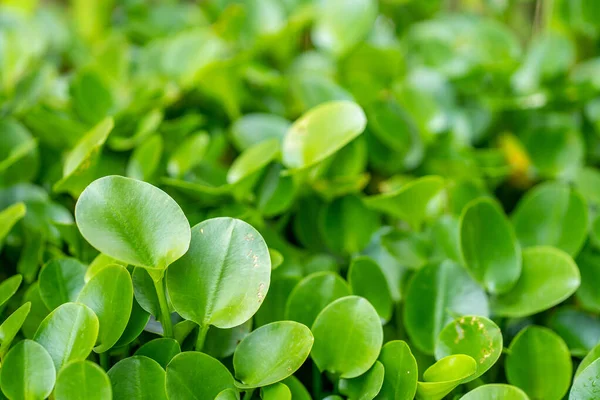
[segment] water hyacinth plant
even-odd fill
[[[0,0],[0,398],[17,400],[600,400],[600,33],[600,2],[581,0],[399,0],[72,0],[66,1]]]

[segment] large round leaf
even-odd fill
[[[346,282],[337,273],[324,271],[326,272],[316,272],[306,277],[295,286],[288,298],[285,311],[285,318],[300,322],[308,326],[312,326],[316,317],[322,310],[326,306],[333,301],[345,296],[349,296],[351,292]]]
[[[363,255],[352,260],[348,273],[348,278],[353,294],[366,298],[375,308],[383,321],[387,321],[391,318],[393,306],[393,301],[390,294],[385,276],[378,265],[370,258]]]
[[[234,380],[231,374],[223,364],[217,360],[203,353],[197,352],[183,352],[174,357],[166,368],[166,388],[169,399],[188,400],[209,399],[213,399],[222,391],[226,389],[235,389]]]
[[[447,261],[440,264],[434,264],[426,266],[416,272],[409,284],[407,289],[403,316],[406,330],[414,345],[427,354],[433,354],[436,339],[443,328],[458,315],[474,315],[489,316],[489,309],[487,296],[482,288],[474,282],[465,269],[453,262]]]
[[[39,277],[39,284],[40,296],[48,308],[52,310],[64,303],[76,301],[78,295],[85,283],[86,266],[74,258],[58,258],[50,261],[42,267]]]
[[[249,387],[257,387],[266,386],[281,381],[294,373],[304,362],[307,358],[313,345],[314,339],[310,329],[305,325],[291,321],[279,321],[262,326],[251,333],[240,342],[235,351],[233,361],[236,378]]]
[[[588,229],[588,207],[584,198],[565,183],[552,182],[540,185],[528,192],[519,203],[512,216],[512,221],[517,238],[524,247],[547,245],[557,247],[572,255],[577,255],[586,238]]]
[[[489,199],[483,198],[471,202],[465,209],[460,220],[460,247],[465,265],[474,278],[492,293],[504,293],[511,289],[517,281],[521,272],[521,256],[520,247],[510,224],[499,205]]]
[[[182,256],[188,250],[190,239],[190,231],[189,224],[183,212],[174,200],[161,190],[145,182],[119,176],[107,176],[92,182],[82,193],[75,207],[75,215],[78,226],[84,238],[100,251],[114,258],[132,265],[145,267],[159,274],[170,264]]]
[[[127,326],[131,314],[133,303],[133,289],[131,277],[126,269],[117,265],[112,265],[103,269],[95,275],[85,286],[81,291],[77,301],[91,308],[98,317],[99,323],[98,344],[93,350],[98,353],[104,352],[111,348],[119,339]]]
[[[355,103],[348,101],[334,101],[319,105],[311,109],[298,119],[294,123],[287,132],[283,142],[282,155],[284,165],[290,168],[302,168],[311,166],[325,159],[340,149],[362,133],[366,125],[366,117],[363,110]]]
[[[439,400],[443,398],[460,384],[470,379],[477,372],[477,363],[472,357],[461,354],[444,357],[436,362],[423,373],[424,382],[418,382],[417,389],[417,398],[425,400]]]
[[[508,292],[491,299],[492,309],[498,316],[517,317],[525,317],[547,309],[561,302],[573,294],[580,285],[580,276],[578,268],[570,256],[561,250],[552,247],[540,246],[523,249],[523,267],[521,275],[515,286]]]
[[[349,400],[370,400],[374,399],[380,391],[383,383],[385,373],[383,364],[377,360],[368,371],[358,377],[350,379],[340,379],[338,386],[340,392],[348,397]]]
[[[54,363],[57,372],[70,361],[78,361],[86,359],[92,350],[98,336],[99,326],[98,319],[92,310],[84,304],[72,303],[65,303],[57,308],[46,317],[40,325],[34,337],[34,340],[44,346],[50,355]]]
[[[165,385],[165,372],[156,361],[144,356],[133,356],[124,359],[115,364],[108,372],[112,387],[113,399],[118,400],[167,400]]]
[[[58,375],[54,392],[54,398],[57,400],[108,400],[112,399],[112,390],[110,380],[104,371],[97,365],[89,361],[76,361],[67,365]]]
[[[173,306],[180,315],[203,326],[210,324],[222,328],[231,328],[239,325],[251,318],[259,308],[269,288],[270,281],[271,263],[268,249],[261,235],[251,226],[245,222],[231,218],[215,218],[203,222],[193,227],[192,238],[189,251],[168,269],[167,283]]]
[[[486,384],[488,385],[483,385],[465,394],[460,400],[529,400],[529,397],[522,390],[515,386],[504,384]]]
[[[509,347],[508,356],[505,363],[505,369],[508,382],[523,389],[531,399],[543,399],[552,400],[562,399],[567,392],[571,381],[572,369],[572,363],[569,351],[563,340],[556,334],[547,328],[536,326],[529,326],[524,329],[514,338]]]
[[[44,347],[33,341],[27,339],[16,344],[8,353],[4,359],[0,373],[0,382],[3,393],[11,400],[42,400],[47,398],[51,393],[55,383],[56,373],[52,359]]]
[[[570,392],[569,399],[576,400],[594,400],[598,399],[600,383],[600,359],[597,359],[580,372],[580,374],[576,376]]]
[[[354,378],[363,374],[373,365],[379,354],[383,340],[383,332],[379,316],[374,308],[366,299],[356,296],[348,296],[336,300],[323,309],[316,319],[312,327],[315,340],[311,355],[313,360],[321,371],[327,371],[342,378]]]

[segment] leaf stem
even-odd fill
[[[110,366],[108,352],[103,352],[99,354],[100,364],[102,368],[106,371],[108,371]]]
[[[316,364],[313,363],[312,370],[312,380],[313,392],[314,398],[319,399],[321,399],[323,390],[322,385],[322,380],[321,373],[318,368]]]
[[[205,341],[208,330],[210,326],[209,324],[204,324],[206,325],[199,325],[199,329],[195,348],[196,351],[201,352],[204,346]]]
[[[170,312],[168,306],[163,282],[165,281],[162,277],[161,279],[157,280],[153,280],[159,302],[160,308],[160,315],[159,319],[162,325],[164,334],[163,335],[164,337],[171,338],[173,337],[173,331],[172,324],[170,316]]]
[[[249,400],[251,399],[253,394],[255,390],[254,388],[250,389],[246,389],[245,391],[244,400]]]

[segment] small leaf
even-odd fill
[[[365,256],[360,256],[352,260],[348,273],[348,278],[353,294],[366,298],[374,307],[377,311],[382,321],[387,321],[391,318],[393,307],[393,301],[389,292],[386,279],[378,265],[370,258]]]
[[[215,399],[213,400],[239,400],[239,393],[234,389],[226,389],[222,391],[215,397]]]
[[[348,296],[336,300],[325,307],[317,317],[312,327],[315,340],[311,355],[313,360],[321,371],[327,371],[342,378],[354,378],[363,374],[375,363],[383,342],[383,331],[379,317],[375,309],[366,299],[356,296]]]
[[[39,276],[39,284],[40,296],[48,308],[52,310],[65,303],[76,301],[80,291],[84,287],[85,283],[86,266],[73,258],[60,258],[58,259],[53,259],[43,266]]]
[[[491,299],[492,309],[498,316],[517,317],[525,317],[546,310],[563,301],[576,291],[580,283],[580,275],[577,266],[568,254],[555,248],[542,246],[523,249],[523,267],[521,275],[515,286],[508,292]]]
[[[185,253],[189,247],[190,235],[189,223],[176,202],[161,190],[147,183],[118,176],[106,176],[91,183],[80,196],[75,208],[75,213],[77,224],[84,238],[100,251],[111,257],[129,264],[146,268],[160,274],[166,267]]]
[[[163,151],[163,140],[161,135],[154,135],[140,145],[136,147],[131,156],[127,165],[126,173],[128,177],[135,179],[148,181],[153,177],[159,165]]]
[[[156,317],[160,317],[160,306],[158,297],[154,286],[154,282],[148,271],[144,268],[136,267],[132,275],[132,280],[135,297],[140,306],[146,311]]]
[[[34,337],[34,340],[44,346],[50,355],[54,363],[55,369],[59,372],[68,362],[85,360],[91,352],[98,336],[99,325],[98,320],[92,309],[83,304],[73,303],[65,303],[54,310],[42,321]]]
[[[489,291],[494,294],[505,293],[513,287],[519,278],[521,271],[521,262],[520,247],[510,224],[499,205],[489,199],[483,198],[470,202],[464,210],[460,220],[460,246],[464,263],[472,276]]]
[[[470,356],[477,362],[477,372],[468,381],[474,380],[483,374],[494,365],[502,353],[503,345],[502,332],[494,322],[484,317],[478,316],[464,316],[456,319],[445,327],[440,333],[437,340],[435,350],[435,357],[439,360],[450,355],[463,354]]]
[[[181,352],[180,344],[176,340],[169,338],[157,338],[146,343],[139,348],[135,353],[135,355],[145,356],[156,361],[165,369],[169,363],[175,356]]]
[[[166,389],[168,394],[168,398],[182,400],[213,399],[221,392],[226,389],[235,389],[234,380],[227,368],[217,360],[205,354],[198,352],[183,352],[174,357],[168,365],[166,371]]]
[[[277,139],[281,141],[285,135],[291,124],[288,120],[277,115],[273,114],[250,113],[243,116],[234,122],[231,128],[231,135],[233,143],[239,151],[243,151],[254,145],[270,139]]]
[[[203,326],[210,324],[222,328],[230,328],[237,326],[251,318],[259,308],[269,288],[271,265],[268,249],[261,235],[251,226],[245,222],[231,218],[215,218],[203,222],[193,227],[192,238],[189,251],[168,269],[167,284],[173,306],[180,315]]]
[[[56,386],[54,390],[54,398],[57,400],[103,400],[112,399],[112,390],[110,380],[104,371],[97,365],[89,361],[76,361],[69,364],[60,371],[56,380]]]
[[[125,268],[117,265],[113,265],[103,269],[95,275],[85,286],[81,291],[77,301],[90,307],[98,317],[99,322],[98,343],[94,350],[95,352],[100,353],[109,350],[119,339],[123,333],[128,323],[133,304],[133,288],[130,275]]]
[[[477,363],[472,357],[465,355],[459,354],[442,358],[424,372],[423,375],[424,382],[418,382],[417,389],[417,398],[425,400],[439,400],[444,397],[460,384],[469,379],[476,373],[477,367]]]
[[[572,363],[569,351],[563,340],[556,334],[549,329],[537,326],[529,326],[524,329],[514,338],[509,347],[509,352],[505,362],[505,369],[508,382],[523,389],[531,399],[537,399],[560,400],[567,393],[571,381],[572,369]]]
[[[26,319],[23,324],[22,329],[24,336],[29,339],[33,338],[40,324],[50,312],[42,300],[39,291],[38,282],[34,282],[26,291],[23,300],[31,303],[31,309]]]
[[[133,400],[145,400],[149,399],[158,400],[167,400],[165,388],[165,372],[156,361],[144,356],[134,356],[124,359],[115,364],[108,372],[112,387],[113,398],[116,400],[122,399]]]
[[[262,400],[292,400],[292,394],[289,388],[285,384],[281,383],[276,383],[269,386],[261,387],[260,395]]]
[[[581,283],[575,294],[578,301],[584,309],[596,313],[600,313],[600,291],[597,290],[596,282],[600,282],[600,254],[590,251],[586,250],[579,254],[576,261],[581,275]]]
[[[26,212],[26,207],[23,202],[19,202],[8,207],[0,212],[0,250],[4,241],[4,240],[11,230],[14,225],[25,216]]]
[[[379,400],[413,400],[417,389],[418,372],[417,367],[417,362],[406,342],[397,340],[386,343],[383,347],[379,356],[379,361],[383,364],[385,373],[383,383],[380,392],[376,398]]]
[[[0,327],[0,357],[3,357],[8,351],[14,339],[21,329],[31,309],[31,303],[27,302],[22,305],[3,321]]]
[[[12,400],[42,400],[47,398],[50,394],[54,386],[56,373],[52,359],[44,347],[34,341],[26,339],[18,343],[9,351],[4,360],[0,374],[0,381],[2,390],[7,397]]]
[[[340,379],[338,386],[341,393],[347,396],[349,400],[371,400],[375,398],[380,391],[383,383],[385,373],[383,364],[377,360],[368,371],[358,377],[350,379]]]
[[[0,285],[0,307],[4,305],[17,291],[22,282],[23,275],[17,274],[3,281]]]
[[[266,386],[281,381],[294,373],[306,360],[312,348],[314,339],[310,329],[304,325],[293,321],[279,321],[259,327],[242,340],[235,351],[233,361],[236,376],[246,387],[257,387]]]
[[[205,132],[199,132],[188,137],[178,146],[171,156],[167,165],[167,170],[170,176],[176,177],[180,177],[199,164],[207,152],[210,141],[210,136]]]
[[[235,184],[256,174],[277,158],[280,150],[280,141],[277,139],[270,139],[254,145],[241,153],[239,157],[234,160],[227,174],[227,183],[231,184]]]
[[[529,397],[520,389],[518,387],[505,384],[487,384],[476,388],[477,389],[472,390],[459,399],[462,400],[488,400],[492,399],[503,400],[529,400]]]

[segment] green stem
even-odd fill
[[[312,370],[312,382],[314,398],[319,399],[321,399],[323,390],[322,385],[321,373],[316,365],[316,364],[313,363]]]
[[[195,350],[199,352],[201,352],[204,346],[205,341],[208,330],[210,326],[209,324],[204,324],[206,325],[199,325],[199,329],[196,344]]]
[[[245,390],[244,400],[249,400],[251,399],[253,394],[255,390],[254,388],[250,389]]]
[[[100,362],[101,367],[106,371],[108,371],[110,367],[109,361],[109,357],[108,352],[103,352],[99,354]]]
[[[163,278],[158,280],[153,280],[159,302],[160,308],[160,314],[161,314],[159,319],[163,327],[164,335],[162,336],[169,338],[173,338],[173,331],[169,308],[168,307],[165,291],[164,292]]]

